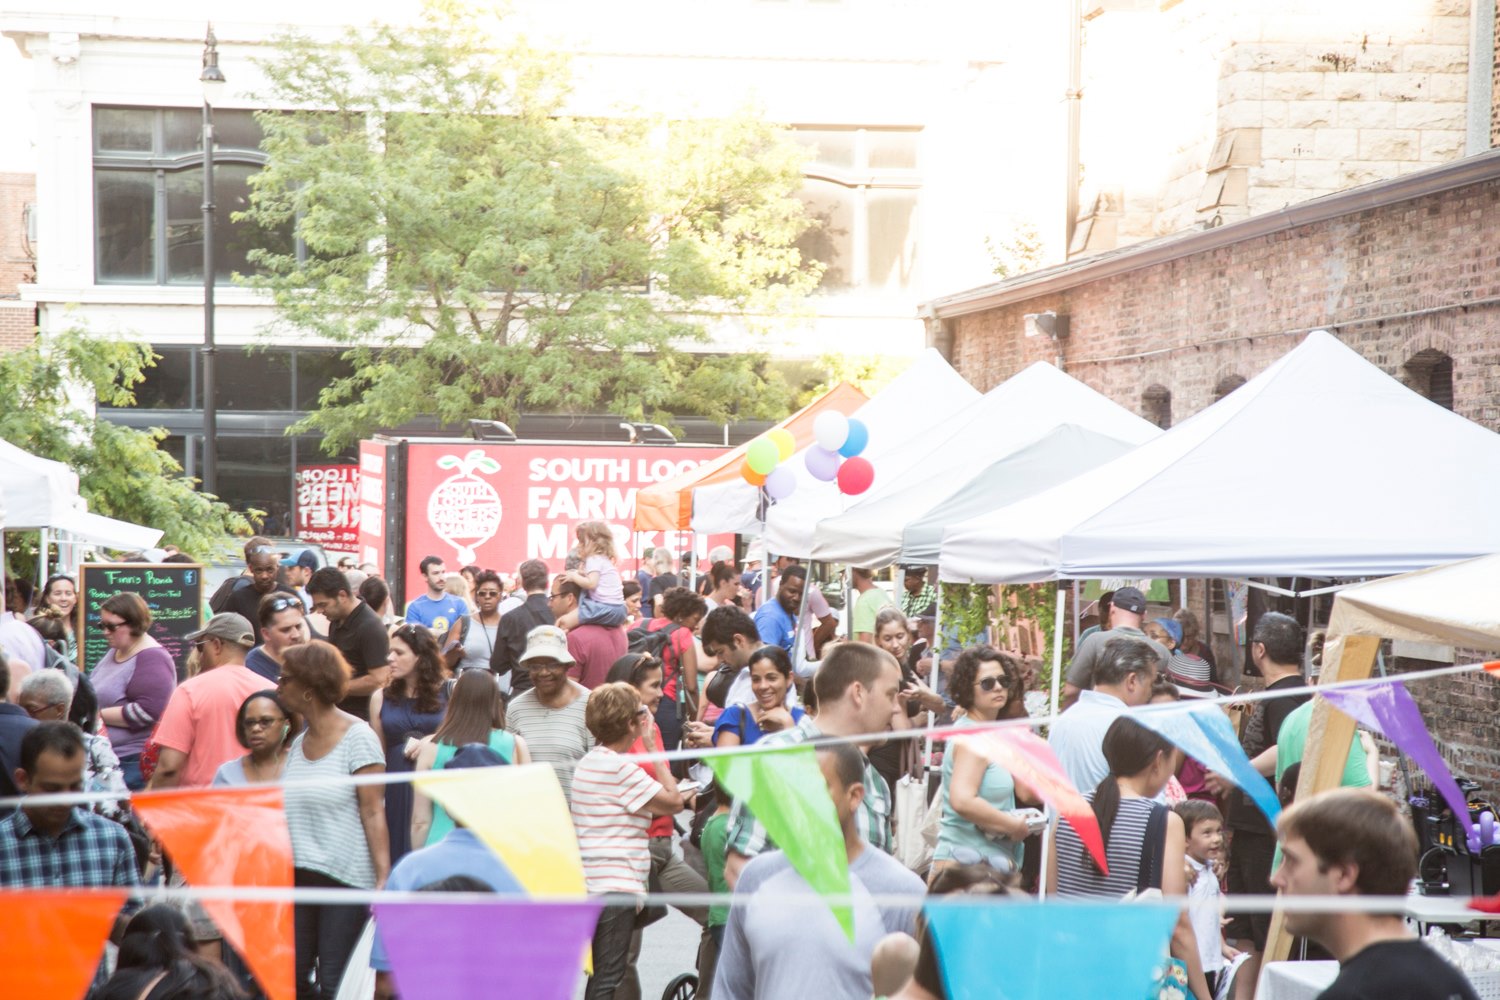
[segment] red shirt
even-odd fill
[[[674,820],[672,816],[654,816],[651,821],[648,831],[648,837],[672,837],[674,830]],[[639,766],[655,781],[659,780],[655,771],[656,761],[643,761]],[[642,753],[646,752],[643,740],[639,739],[626,752],[630,754]],[[655,738],[655,744],[659,749],[662,745],[662,738],[658,725],[653,720],[652,725]]]
[[[662,651],[664,674],[663,692],[667,699],[676,699],[678,682],[682,672],[682,658],[685,651],[694,647],[694,638],[693,631],[686,627],[678,627],[671,635]],[[673,626],[673,622],[666,618],[653,618],[647,626],[649,632],[657,632]]]
[[[567,633],[567,646],[576,663],[568,669],[568,675],[590,690],[605,683],[609,671],[615,662],[627,653],[628,643],[624,632],[618,628],[608,628],[596,625],[579,625]]]

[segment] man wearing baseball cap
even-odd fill
[[[1092,687],[1094,665],[1110,639],[1123,638],[1139,639],[1149,644],[1160,658],[1159,674],[1165,675],[1170,666],[1170,653],[1164,646],[1147,636],[1140,627],[1148,604],[1144,595],[1137,587],[1127,586],[1115,590],[1111,603],[1109,627],[1090,635],[1080,643],[1067,671],[1063,702],[1064,708],[1072,705],[1081,691]]]
[[[553,625],[540,625],[527,632],[525,649],[518,661],[528,670],[533,686],[512,698],[506,712],[506,729],[524,739],[534,761],[546,762],[553,766],[566,798],[571,798],[571,783],[574,766],[595,744],[586,724],[586,708],[589,690],[567,676],[567,669],[576,661],[568,649],[566,631]]]
[[[185,637],[197,654],[198,672],[175,689],[156,729],[155,740],[161,747],[160,758],[150,786],[154,789],[188,786],[208,786],[221,765],[242,755],[243,749],[237,741],[235,723],[240,706],[250,695],[270,687],[266,679],[245,666],[246,653],[256,644],[250,622],[238,613],[226,612],[215,615],[204,628]]]
[[[311,611],[311,599],[306,588],[312,575],[319,567],[316,555],[309,549],[304,549],[292,560],[283,562],[287,583],[302,599],[305,610]]]

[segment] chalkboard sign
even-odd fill
[[[154,618],[150,633],[175,660],[181,678],[190,649],[184,637],[202,627],[202,565],[174,562],[170,564],[83,564],[79,579],[79,622],[77,628],[80,669],[91,670],[110,649],[101,627],[99,606],[117,592],[135,592],[144,599]]]

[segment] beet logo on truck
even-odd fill
[[[428,500],[427,518],[435,536],[453,547],[460,565],[472,564],[477,561],[476,549],[497,535],[502,519],[502,505],[500,495],[490,483],[476,474],[493,475],[501,470],[501,465],[478,448],[461,457],[451,453],[440,456],[436,462],[437,468],[458,470],[435,487]]]

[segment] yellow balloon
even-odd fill
[[[776,445],[780,461],[785,461],[793,455],[796,449],[796,442],[792,433],[784,428],[777,428],[768,432],[766,438]]]

